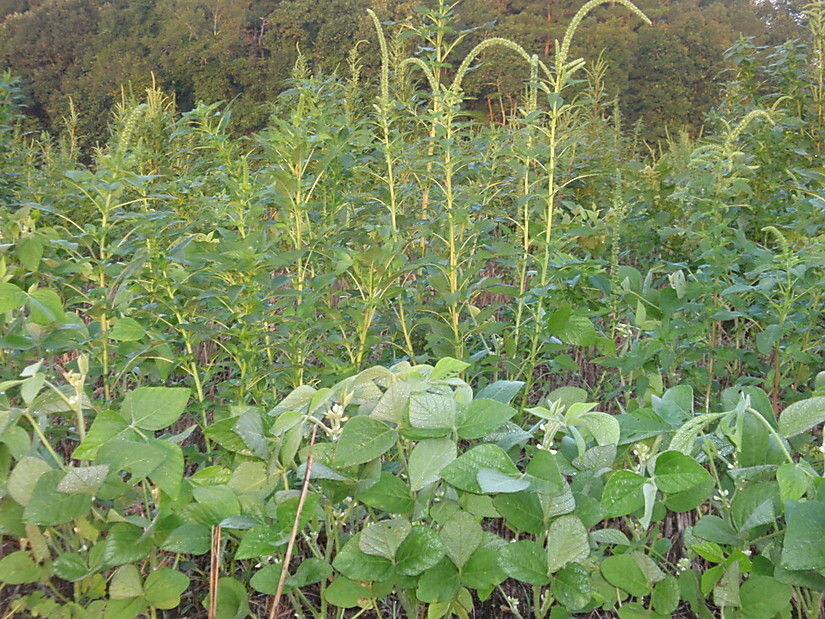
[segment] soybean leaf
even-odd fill
[[[440,531],[440,537],[444,545],[445,551],[455,565],[461,568],[480,544],[483,536],[483,532],[481,526],[475,517],[464,511],[458,511],[445,522]]]
[[[523,388],[525,383],[522,381],[499,380],[483,388],[476,395],[476,399],[489,399],[504,403],[509,404],[518,392]]]
[[[590,551],[587,530],[581,520],[573,515],[564,515],[553,521],[548,530],[546,548],[548,569],[551,574],[556,572],[567,564],[587,557]]]
[[[477,474],[477,480],[482,492],[491,494],[504,493],[516,493],[530,487],[530,483],[527,479],[512,477],[504,474],[495,469],[485,468],[481,468]]]
[[[430,604],[442,603],[452,600],[460,587],[459,574],[452,562],[445,557],[438,564],[422,573],[418,581],[416,596],[420,601]]]
[[[431,381],[437,381],[451,376],[455,376],[470,366],[470,364],[450,357],[444,357],[438,361],[431,372],[429,377]]]
[[[25,506],[29,503],[36,484],[41,476],[53,470],[44,460],[35,457],[27,456],[18,462],[8,479],[7,486],[8,494],[20,505]]]
[[[145,430],[160,430],[174,423],[181,416],[188,401],[190,393],[189,389],[185,388],[157,387],[139,387],[127,393],[120,410],[121,417],[129,421],[132,426]]]
[[[68,469],[65,475],[57,485],[58,492],[86,494],[92,496],[96,495],[98,491],[103,484],[109,471],[109,465],[95,465],[83,467],[72,467]]]
[[[648,581],[637,563],[631,555],[622,554],[605,558],[601,564],[601,573],[610,584],[627,592],[636,597],[642,597],[651,593]]]
[[[547,557],[543,548],[536,542],[529,540],[513,541],[502,547],[499,553],[499,561],[502,568],[508,577],[536,586],[542,586],[548,584],[550,580],[548,572]]]
[[[15,551],[0,559],[0,582],[10,585],[14,585],[25,584],[35,582],[40,579],[42,570],[32,559],[28,552],[24,551]]]
[[[166,567],[162,567],[149,573],[144,582],[144,597],[150,606],[161,609],[172,609],[178,606],[180,602],[180,595],[189,587],[189,578],[179,571]]]
[[[477,479],[478,473],[482,468],[493,469],[505,475],[517,477],[520,473],[506,452],[496,445],[488,444],[483,444],[475,447],[463,454],[442,470],[441,477],[450,484],[458,489],[477,494],[483,493]]]
[[[359,500],[371,507],[392,513],[408,513],[413,509],[414,501],[406,484],[396,476],[390,473],[382,472],[378,481],[365,489],[358,491],[355,496]]]
[[[429,484],[439,480],[442,470],[455,459],[457,452],[455,442],[447,438],[438,438],[436,439],[422,440],[415,446],[410,454],[408,465],[410,482],[410,489],[415,492]]]
[[[607,517],[618,517],[632,513],[644,507],[645,501],[642,488],[647,481],[645,477],[629,471],[617,471],[608,480],[605,486],[602,497],[602,504],[607,513]]]
[[[443,557],[445,553],[445,548],[438,534],[426,526],[414,526],[395,552],[396,569],[399,574],[410,576],[415,576],[435,566]]]
[[[361,532],[359,542],[359,549],[366,554],[380,556],[390,560],[394,559],[396,551],[411,530],[411,526],[408,520],[397,518],[368,524]]]
[[[442,430],[446,432],[454,428],[456,423],[456,401],[451,395],[431,393],[422,393],[411,395],[409,403],[409,422],[415,428],[430,430]]]
[[[68,522],[84,515],[89,509],[91,505],[91,496],[83,494],[67,494],[57,490],[57,485],[64,478],[64,473],[60,471],[51,471],[40,476],[35,485],[30,499],[24,510],[24,518],[27,523],[45,526],[52,526]]]
[[[544,528],[544,519],[541,504],[536,493],[524,491],[511,494],[502,494],[493,498],[493,503],[496,509],[505,519],[508,525],[514,529],[538,535]]]
[[[474,439],[481,438],[495,431],[516,414],[516,410],[506,404],[491,399],[481,398],[474,398],[467,407],[462,416],[458,429],[458,436],[463,439]]]
[[[569,563],[555,575],[552,584],[552,594],[567,610],[574,611],[583,609],[589,602],[591,598],[591,580],[588,571],[581,565],[577,563]]]
[[[780,433],[787,438],[800,434],[824,422],[825,422],[825,396],[819,396],[799,401],[792,404],[785,408],[780,415],[778,424]]]
[[[21,307],[25,304],[27,297],[26,293],[14,284],[7,282],[0,282],[0,313],[4,313],[10,311],[15,310]]]
[[[461,580],[463,585],[479,590],[492,588],[504,581],[507,576],[499,563],[498,550],[487,546],[479,546],[472,554],[461,569]]]
[[[781,558],[781,565],[788,570],[822,570],[825,566],[825,545],[822,541],[825,537],[825,503],[815,501],[799,502],[785,501],[786,528]]]
[[[348,467],[368,462],[377,458],[390,449],[396,442],[398,438],[398,433],[380,421],[363,416],[358,416],[351,419],[345,424],[341,435],[337,442],[333,460],[335,465],[341,467]]]
[[[710,477],[708,471],[692,458],[678,451],[667,451],[662,453],[657,457],[655,467],[655,483],[662,492],[669,493],[675,493],[687,491],[706,482]]]

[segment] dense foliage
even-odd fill
[[[357,49],[339,76],[312,71],[302,55],[263,130],[246,139],[233,137],[227,108],[205,103],[179,115],[171,97],[155,86],[115,107],[108,138],[84,166],[74,117],[60,140],[31,140],[21,131],[19,83],[7,73],[0,84],[0,361],[0,603],[4,617],[276,616],[276,606],[302,616],[592,616],[817,617],[825,594],[825,401],[823,293],[825,289],[825,188],[821,159],[825,143],[825,5],[808,6],[808,36],[765,49],[744,38],[725,53],[735,67],[698,140],[684,133],[641,160],[637,132],[624,130],[618,102],[605,87],[606,66],[577,59],[573,37],[586,14],[604,2],[591,0],[573,17],[547,62],[509,39],[491,39],[460,55],[463,40],[445,3],[423,10],[405,33],[419,53],[400,57],[375,14],[367,14],[382,53],[377,90],[365,86]],[[468,107],[465,84],[488,71],[478,58],[494,49],[526,72],[519,104],[505,125],[481,123]],[[629,0],[614,0],[632,30],[656,29]]]
[[[110,107],[120,99],[121,86],[131,84],[137,93],[150,84],[152,72],[163,89],[175,95],[180,110],[188,110],[200,102],[232,101],[235,133],[257,130],[265,124],[272,95],[283,90],[299,49],[321,70],[345,69],[348,51],[357,40],[369,75],[374,77],[379,55],[366,9],[373,7],[382,19],[398,21],[396,47],[404,55],[412,52],[417,44],[409,36],[416,23],[408,19],[419,0],[328,0],[314,3],[303,0],[149,0],[140,2],[89,0],[0,0],[0,63],[22,78],[31,129],[60,133],[70,97],[78,106],[81,138],[85,149],[100,139]],[[690,127],[695,133],[717,97],[724,69],[730,67],[722,52],[742,36],[753,37],[757,45],[772,44],[800,35],[797,0],[640,0],[639,6],[655,22],[656,28],[640,28],[615,6],[598,7],[584,23],[573,52],[594,61],[604,49],[610,59],[606,80],[607,93],[619,93],[629,125],[643,120],[642,136],[652,141],[664,136],[667,127]],[[468,32],[457,52],[463,54],[487,36],[510,37],[548,64],[552,61],[554,39],[559,39],[581,3],[574,0],[464,0],[456,6],[452,27]],[[465,80],[466,105],[498,122],[516,115],[521,87],[529,72],[513,66],[508,56],[487,49],[488,69]]]

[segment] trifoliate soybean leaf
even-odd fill
[[[543,586],[550,582],[548,571],[546,551],[537,543],[530,540],[522,540],[509,543],[499,549],[499,564],[507,576],[534,586]]]
[[[678,451],[690,457],[697,450],[696,440],[699,434],[705,430],[712,422],[728,414],[729,413],[707,413],[692,418],[678,428],[670,442],[669,449],[674,451]]]
[[[655,483],[661,491],[669,494],[687,491],[704,483],[711,477],[708,471],[695,460],[678,451],[667,451],[658,455],[655,466]]]
[[[23,507],[9,497],[0,499],[0,535],[6,535],[16,537],[25,537],[26,533],[26,528],[23,521]]]
[[[509,404],[512,400],[524,386],[525,382],[521,381],[500,380],[488,385],[476,394],[476,399],[490,399],[507,404]]]
[[[445,557],[438,564],[422,573],[418,581],[416,596],[420,601],[431,604],[447,602],[453,599],[460,586],[459,574],[452,562]]]
[[[378,481],[370,486],[356,493],[356,498],[371,507],[391,513],[401,514],[410,512],[413,508],[414,502],[407,485],[398,477],[390,473],[382,472]]]
[[[341,608],[350,608],[361,604],[368,605],[370,599],[372,599],[372,591],[370,587],[364,584],[340,576],[336,576],[332,581],[324,590],[324,599],[331,605]]]
[[[17,241],[15,249],[15,254],[20,261],[28,270],[33,271],[37,270],[41,259],[43,255],[43,244],[39,237],[33,236],[29,236]]]
[[[651,397],[653,411],[673,426],[678,427],[693,417],[694,404],[693,391],[692,387],[688,385],[677,385],[668,389],[661,398],[654,395]]]
[[[247,530],[243,535],[239,544],[234,558],[240,560],[272,555],[278,547],[288,543],[288,533],[280,527],[268,524],[264,525],[263,524],[254,526]]]
[[[431,381],[437,381],[448,377],[455,376],[470,366],[470,364],[450,357],[444,357],[438,361],[429,376]]]
[[[347,577],[360,582],[381,582],[390,578],[393,572],[393,564],[385,558],[375,555],[370,555],[363,552],[359,546],[360,535],[355,535],[347,541],[334,558],[333,567],[340,573]]]
[[[819,396],[799,401],[792,404],[785,408],[780,415],[778,424],[780,433],[787,438],[800,434],[824,422],[825,422],[825,396]]]
[[[607,517],[620,517],[634,512],[643,508],[645,504],[642,488],[648,479],[629,471],[617,471],[607,480],[602,496],[602,504],[607,513]]]
[[[477,398],[471,401],[467,408],[462,413],[458,429],[459,437],[465,439],[474,439],[481,438],[495,431],[516,414],[516,410],[504,403],[491,399]]]
[[[802,463],[786,463],[778,467],[776,472],[776,476],[780,492],[780,497],[783,501],[786,500],[798,501],[803,497],[811,484],[811,480],[817,475]]]
[[[10,585],[15,585],[31,583],[39,580],[41,576],[42,570],[33,560],[28,552],[24,551],[17,551],[11,553],[0,559],[0,582]]]
[[[237,419],[234,425],[233,430],[242,440],[251,453],[263,460],[267,459],[269,452],[269,446],[266,438],[264,432],[263,422],[260,413],[256,410],[248,410],[241,414]]]
[[[476,518],[466,512],[460,511],[452,515],[444,524],[439,533],[446,552],[455,565],[461,568],[471,555],[481,543],[483,535],[481,526]]]
[[[377,458],[390,449],[396,442],[398,438],[398,433],[380,421],[363,416],[358,416],[351,419],[344,425],[342,435],[338,439],[333,460],[334,465],[341,467],[348,467],[368,462]]]
[[[161,548],[166,551],[183,554],[201,555],[209,551],[211,543],[211,531],[209,527],[203,524],[191,523],[186,523],[174,529],[162,543]]]
[[[730,606],[737,607],[741,606],[741,602],[739,594],[739,586],[741,575],[741,571],[738,562],[734,562],[727,566],[723,575],[713,590],[713,601],[715,605],[721,608]]]
[[[72,457],[79,460],[93,460],[97,457],[98,451],[101,447],[116,439],[134,440],[138,437],[127,421],[117,413],[110,411],[102,411],[95,419],[84,440],[74,450]]]
[[[676,512],[686,512],[695,509],[710,497],[715,487],[715,481],[712,477],[708,476],[708,478],[701,484],[685,491],[666,495],[664,499],[664,506],[671,511]]]
[[[140,573],[137,567],[133,564],[128,564],[120,567],[114,571],[109,587],[109,598],[118,600],[142,597],[144,592]]]
[[[630,546],[630,541],[626,535],[620,530],[611,528],[592,530],[589,535],[591,541],[596,544],[621,545]]]
[[[94,465],[83,467],[72,467],[67,470],[64,476],[57,485],[57,491],[71,494],[73,493],[86,494],[94,497],[104,482],[109,471],[109,465]]]
[[[289,575],[284,582],[287,587],[300,588],[326,580],[333,572],[332,568],[327,562],[322,559],[311,557],[301,562],[294,574]],[[277,566],[279,572],[281,566]]]
[[[825,503],[815,501],[799,502],[787,500],[785,504],[786,529],[784,539],[781,558],[781,565],[788,570],[820,570],[825,569],[825,545],[823,541],[825,537]]]
[[[522,531],[533,534],[538,534],[544,529],[544,521],[542,508],[537,493],[524,491],[511,494],[502,494],[495,497],[493,503],[497,511],[503,516],[510,527],[518,531]]]
[[[182,414],[190,396],[190,390],[186,388],[156,387],[139,387],[127,393],[121,406],[120,415],[134,427],[146,430],[160,430],[173,424]]]
[[[561,308],[550,315],[547,326],[550,333],[558,337],[564,343],[577,346],[591,346],[595,344],[596,340],[596,331],[594,325],[588,317],[580,313],[572,313],[569,306]]]
[[[530,487],[530,482],[524,478],[508,476],[495,469],[485,468],[480,468],[477,474],[477,480],[481,491],[488,494],[513,493],[521,491]]]
[[[129,523],[118,522],[112,526],[105,540],[101,558],[107,566],[117,566],[141,560],[153,550],[154,544],[150,536],[144,536],[144,531],[140,528]]]
[[[371,418],[382,421],[388,421],[397,424],[401,423],[407,409],[410,399],[411,392],[409,383],[405,382],[395,382],[389,386],[380,398],[370,413]]]
[[[292,391],[271,410],[268,414],[272,416],[277,416],[286,411],[292,411],[306,414],[309,403],[311,402],[317,391],[314,387],[307,385],[300,385]]]
[[[217,608],[215,619],[244,619],[250,615],[250,609],[247,589],[244,584],[232,577],[223,577],[218,580],[217,595]],[[204,599],[204,603],[208,605],[208,595]]]
[[[409,402],[409,420],[412,427],[427,430],[443,430],[445,433],[455,427],[457,410],[455,398],[450,394],[421,393],[412,395]]]
[[[733,525],[738,528],[740,533],[745,533],[752,529],[765,525],[772,524],[776,516],[777,511],[781,509],[778,484],[774,482],[755,482],[745,486],[741,491],[737,492],[731,503],[730,515]]]
[[[592,594],[590,576],[587,570],[581,565],[577,563],[569,563],[555,575],[552,584],[552,595],[569,611],[575,611],[583,609],[589,603]]]
[[[665,577],[665,573],[660,569],[655,561],[649,555],[637,550],[629,553],[634,559],[644,575],[649,585],[651,586],[660,581]]]
[[[147,605],[142,596],[122,599],[109,599],[105,605],[105,613],[104,617],[118,617],[118,619],[134,619],[138,617],[147,610]],[[96,603],[93,601],[90,608]]]
[[[577,425],[583,425],[590,431],[597,443],[601,446],[613,445],[618,444],[620,436],[620,428],[618,420],[612,415],[595,411],[592,411],[579,416],[576,422]]]
[[[150,606],[161,609],[174,609],[180,604],[180,595],[189,587],[189,578],[179,571],[166,567],[161,567],[150,572],[144,582],[144,588],[145,598]]]
[[[486,495],[476,495],[468,493],[463,493],[459,498],[459,503],[462,509],[475,516],[486,518],[499,518],[500,515],[493,505],[493,498]]]
[[[27,456],[20,460],[12,471],[8,479],[7,486],[8,494],[18,503],[25,507],[29,502],[37,482],[42,475],[53,470],[45,461],[39,458]]]
[[[739,593],[744,614],[747,619],[771,619],[777,616],[790,616],[790,600],[793,590],[789,585],[779,582],[774,577],[753,574],[741,585]]]
[[[655,611],[663,615],[672,615],[678,606],[680,601],[680,595],[679,584],[674,576],[668,574],[654,586],[651,598],[651,602]]]
[[[606,557],[601,564],[601,572],[605,579],[614,586],[623,590],[636,597],[642,597],[650,594],[650,587],[644,574],[633,557],[627,554]]]
[[[726,521],[719,517],[714,515],[708,515],[699,519],[693,528],[693,534],[697,537],[720,544],[731,545],[739,545],[742,541],[739,537],[735,529],[729,525]]]
[[[24,510],[24,518],[27,523],[44,526],[52,526],[65,523],[83,516],[90,509],[92,497],[84,494],[67,494],[57,490],[57,486],[64,476],[63,471],[51,471],[40,476],[35,485],[30,499]]]
[[[65,315],[62,302],[59,295],[55,291],[47,289],[38,289],[29,294],[28,304],[31,320],[38,325],[48,326],[56,322],[63,322],[65,319]]]
[[[439,535],[428,527],[420,526],[414,526],[398,548],[395,554],[396,562],[396,570],[400,575],[415,576],[435,566],[444,557],[445,549]]]
[[[0,282],[0,313],[16,310],[25,304],[27,297],[26,293],[14,284],[6,282]]]
[[[569,492],[566,482],[562,476],[558,464],[557,457],[546,450],[537,450],[529,462],[526,471],[527,475],[530,479],[534,490],[542,494],[552,495],[556,495]]]
[[[505,475],[517,477],[520,473],[506,452],[496,445],[488,444],[483,444],[475,447],[463,454],[442,470],[441,477],[450,484],[458,489],[477,494],[483,494],[477,479],[479,470],[484,468],[496,470]]]
[[[434,482],[439,480],[442,470],[456,458],[457,452],[455,442],[448,438],[421,440],[413,449],[410,455],[408,465],[410,484],[410,489],[415,492]]]
[[[145,331],[142,325],[132,318],[125,317],[117,320],[117,321],[108,334],[111,339],[123,342],[131,342],[140,340],[145,335]]]
[[[722,563],[725,559],[725,554],[721,547],[715,542],[706,541],[690,545],[691,550],[701,557],[712,563]]]
[[[461,581],[463,585],[478,590],[485,590],[495,587],[506,579],[507,575],[501,567],[498,559],[499,549],[486,546],[479,546],[472,554],[461,569]]]
[[[558,518],[552,522],[548,530],[546,546],[548,570],[551,574],[556,572],[567,564],[588,557],[590,550],[587,531],[580,519],[573,515],[566,515]]]
[[[266,565],[255,571],[250,579],[249,584],[254,590],[267,595],[275,595],[277,591],[277,587],[282,569],[282,565],[276,563]]]
[[[366,554],[380,556],[392,561],[395,557],[396,551],[411,530],[411,526],[408,520],[400,518],[395,518],[368,524],[361,532],[359,542],[359,549]]]
[[[60,578],[69,582],[77,582],[88,576],[90,571],[85,559],[80,554],[69,552],[61,554],[53,563],[52,566],[56,575]]]

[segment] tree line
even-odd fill
[[[365,10],[372,7],[395,34],[392,44],[399,56],[410,52],[410,18],[426,0],[242,0],[0,0],[0,60],[23,81],[28,130],[60,133],[66,126],[70,99],[78,110],[74,129],[90,143],[102,137],[110,108],[130,91],[141,92],[154,80],[167,92],[173,93],[180,109],[189,109],[199,102],[232,101],[234,128],[245,133],[262,127],[270,111],[266,103],[285,88],[298,52],[305,55],[316,71],[358,71],[364,79],[372,79],[379,55]],[[760,46],[788,40],[802,32],[796,0],[641,0],[638,5],[653,20],[655,28],[629,27],[627,13],[606,4],[584,22],[574,53],[594,61],[602,53],[604,91],[621,99],[627,124],[640,123],[641,137],[650,141],[682,128],[697,132],[734,60],[723,52],[743,36]],[[454,27],[466,34],[455,53],[458,57],[481,39],[493,35],[511,38],[549,63],[557,39],[582,2],[578,0],[464,0],[454,5]],[[491,51],[484,55],[485,71],[469,75],[464,86],[477,111],[500,123],[517,109],[528,72],[515,68],[506,53]]]

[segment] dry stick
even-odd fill
[[[293,550],[294,544],[298,531],[300,518],[305,500],[307,495],[312,465],[313,448],[317,431],[317,425],[313,423],[313,428],[308,451],[305,472],[300,495],[293,526],[287,548],[281,573],[269,616],[269,619],[275,619],[277,615],[279,604],[288,570]]]
[[[215,619],[216,615],[218,596],[217,588],[219,571],[221,536],[221,526],[214,526],[212,530],[212,539],[210,565],[209,590],[209,602],[208,619]]]

